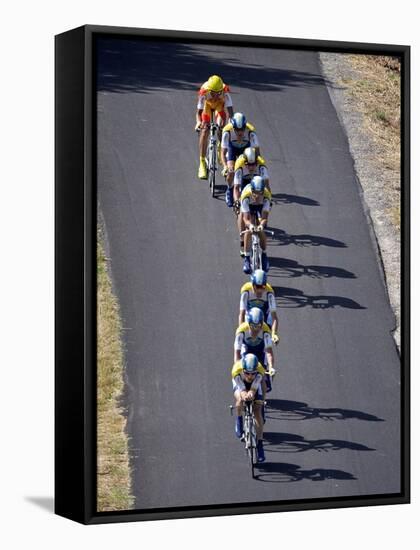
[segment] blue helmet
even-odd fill
[[[238,113],[234,113],[233,117],[230,120],[231,124],[232,124],[234,129],[237,130],[245,130],[247,121],[245,116],[243,113],[237,112]]]
[[[251,276],[251,281],[253,285],[262,286],[266,285],[267,281],[267,273],[261,269],[256,269]]]
[[[257,372],[258,360],[258,358],[253,354],[251,353],[247,353],[242,359],[242,363],[243,371],[246,373],[253,373]]]
[[[247,321],[249,324],[258,325],[263,323],[264,317],[263,311],[260,308],[256,307],[252,307],[247,314]]]
[[[260,176],[254,176],[251,181],[251,188],[253,192],[263,193],[265,188],[265,184],[263,178]]]

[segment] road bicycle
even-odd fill
[[[206,161],[208,172],[209,185],[212,197],[215,197],[216,174],[218,166],[219,133],[220,129],[214,120],[214,113],[212,112],[209,128],[209,135],[206,153]]]
[[[262,269],[262,250],[260,242],[260,238],[259,233],[255,230],[246,229],[241,232],[241,236],[247,233],[251,233],[251,253],[250,258],[251,270],[253,274],[257,269]],[[258,215],[254,213],[252,220],[254,228],[258,226],[259,220]],[[264,229],[264,233],[274,237],[274,232],[269,230]]]
[[[243,439],[245,444],[245,448],[248,458],[249,464],[251,468],[252,479],[255,477],[254,468],[257,462],[257,445],[256,426],[254,413],[253,406],[253,401],[249,400],[244,402],[244,432]]]
[[[256,424],[253,406],[254,400],[244,401],[243,428],[243,435],[241,439],[245,445],[245,449],[251,470],[252,478],[256,477],[255,476],[254,468],[257,463],[257,445]],[[233,414],[234,406],[230,406],[231,415]]]

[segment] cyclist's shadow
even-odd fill
[[[308,470],[302,469],[299,465],[287,463],[279,463],[265,462],[256,466],[255,475],[255,479],[263,482],[278,483],[284,483],[295,482],[304,480],[319,481],[323,481],[328,479],[353,480],[357,479],[353,474],[341,470],[317,468]]]

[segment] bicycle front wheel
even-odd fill
[[[253,478],[255,477],[254,470],[255,465],[257,461],[256,452],[256,430],[254,417],[250,415],[246,417],[245,416],[244,429],[245,445],[248,458],[249,465],[251,469],[251,474]]]
[[[215,197],[215,185],[217,161],[216,158],[216,147],[213,145],[211,149],[210,159],[209,180],[210,189],[211,191],[212,197]]]

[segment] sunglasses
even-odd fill
[[[265,285],[261,285],[255,284],[254,287],[258,289],[263,289],[267,286]]]
[[[244,371],[244,374],[247,376],[254,376],[252,377],[256,376],[257,373],[256,372],[252,372],[252,373]]]
[[[257,324],[253,323],[249,323],[250,327],[254,328],[255,329],[260,329],[262,327],[262,323]]]

